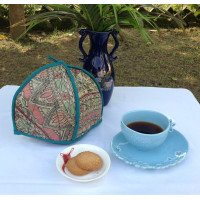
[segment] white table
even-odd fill
[[[107,175],[103,178],[93,182],[85,183],[79,183],[69,180],[64,177],[56,170],[55,161],[57,154],[67,146],[65,145],[58,145],[46,143],[35,139],[22,136],[17,136],[13,134],[11,115],[11,104],[12,98],[18,86],[6,86],[0,89],[0,194],[200,194],[200,106],[191,92],[185,89],[150,88],[146,87],[115,87],[111,101],[104,109],[103,118],[103,122],[97,127],[91,131],[77,143],[84,143],[97,145],[105,149],[109,154],[111,158],[111,168]],[[153,109],[164,113],[172,118],[176,123],[176,129],[182,133],[187,138],[190,148],[189,152],[185,161],[174,167],[163,170],[144,170],[135,168],[124,163],[113,156],[110,147],[110,143],[114,135],[120,131],[120,119],[124,113],[134,109]]]

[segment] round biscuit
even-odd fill
[[[102,167],[103,163],[102,158],[98,155],[95,153],[88,151],[84,151],[86,152],[82,152],[77,155],[75,159],[76,161],[77,166],[85,170],[91,171],[95,171],[100,169]]]
[[[87,174],[91,172],[86,170],[80,168],[80,167],[77,166],[75,159],[75,157],[72,158],[71,157],[65,165],[65,166],[68,170],[68,171],[74,175],[78,176],[82,176]]]

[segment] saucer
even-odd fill
[[[56,160],[56,165],[57,169],[60,173],[60,174],[69,179],[80,182],[87,182],[96,180],[104,176],[105,176],[109,169],[111,163],[110,158],[107,152],[101,148],[100,147],[88,144],[77,144],[79,145],[74,145],[70,146],[59,153]],[[60,154],[65,154],[69,153],[73,148],[73,150],[71,153],[71,157],[73,157],[82,152],[86,151],[90,151],[97,154],[102,158],[103,162],[103,166],[99,170],[91,172],[89,174],[82,176],[76,176],[70,173],[67,168],[63,169],[65,170],[63,173],[62,167],[64,163],[63,158]]]
[[[172,130],[174,131],[170,133],[169,134],[165,142],[160,146],[152,150],[146,151],[141,151],[139,150],[131,144],[127,142],[122,132],[118,133],[113,139],[111,143],[111,147],[113,152],[115,156],[122,160],[126,163],[134,166],[139,168],[148,169],[162,169],[170,167],[175,165],[179,163],[184,160],[187,154],[188,150],[188,143],[184,136],[176,130]]]

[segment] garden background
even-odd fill
[[[136,29],[122,27],[123,37],[120,37],[120,46],[116,53],[118,60],[113,63],[116,71],[116,80],[115,85],[120,86],[134,86],[177,87],[186,88],[192,91],[200,102],[200,9],[200,5],[154,5],[160,7],[183,21],[183,26],[178,25],[169,17],[164,17],[153,8],[147,8],[140,5],[132,5],[142,13],[151,15],[159,28],[159,32],[145,24],[144,25],[148,32],[152,41],[146,41]],[[79,36],[78,31],[81,27],[81,24],[74,24],[73,20],[65,19],[47,20],[35,27],[19,40],[14,37],[10,29],[9,14],[9,5],[0,4],[0,87],[11,84],[20,85],[27,76],[36,69],[48,62],[47,56],[51,55],[70,64],[82,66],[82,62],[78,61],[81,56],[78,46]],[[47,11],[48,5],[23,5],[25,18],[38,13],[42,13]],[[86,40],[84,47],[89,50],[89,40]],[[111,50],[113,43],[112,38],[110,40],[109,47]]]

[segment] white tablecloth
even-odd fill
[[[55,161],[57,154],[67,146],[65,145],[58,145],[46,143],[35,139],[22,136],[17,136],[13,134],[11,115],[11,104],[12,98],[18,86],[6,86],[0,89],[0,194],[200,194],[200,106],[191,92],[185,89],[156,88],[140,87],[115,87],[111,101],[104,109],[102,123],[91,131],[77,143],[84,143],[96,145],[106,150],[109,154],[111,158],[111,167],[107,175],[103,178],[93,182],[85,183],[78,183],[67,179],[58,173],[56,168]],[[142,170],[126,164],[116,158],[111,152],[110,143],[114,135],[120,131],[120,122],[121,118],[124,113],[134,109],[153,109],[164,113],[172,118],[176,123],[175,128],[183,134],[187,138],[190,148],[186,160],[174,167],[163,170]]]

